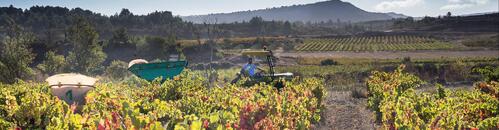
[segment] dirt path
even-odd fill
[[[376,126],[374,124],[374,118],[371,111],[366,108],[367,102],[365,98],[363,99],[353,98],[350,93],[350,91],[332,91],[328,91],[328,96],[325,100],[325,105],[326,109],[323,111],[323,115],[320,123],[315,125],[314,129],[321,130],[327,130],[360,129],[365,130],[372,129],[376,129]]]
[[[446,58],[450,58],[481,57],[499,57],[499,50],[482,50],[480,51],[422,51],[402,52],[404,51],[398,52],[390,52],[386,51],[378,52],[324,52],[293,52],[281,53],[275,54],[281,57],[319,57],[340,58],[357,58],[380,59],[394,59],[407,57],[416,58],[440,58],[444,57]]]

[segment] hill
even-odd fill
[[[288,21],[317,22],[330,20],[335,21],[339,20],[342,21],[359,22],[363,21],[384,20],[395,18],[403,18],[408,16],[394,13],[380,13],[368,12],[361,9],[347,2],[343,2],[339,0],[331,0],[329,1],[319,2],[311,4],[300,5],[286,6],[275,8],[257,10],[249,11],[244,11],[228,13],[188,16],[182,17],[182,19],[196,23],[210,22],[214,22],[215,20],[220,23],[229,23],[236,22],[249,21],[252,17],[259,16],[265,20]]]

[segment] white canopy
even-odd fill
[[[58,85],[67,86],[74,86],[78,85],[89,86],[93,86],[97,80],[97,79],[83,75],[75,73],[62,73],[64,74],[59,74],[48,77],[46,80],[49,84],[51,86],[60,86]]]
[[[48,77],[46,80],[49,84],[51,86],[52,94],[56,96],[60,99],[65,101],[66,103],[71,104],[76,103],[81,105],[85,103],[85,96],[88,91],[92,89],[97,79],[83,75],[74,73],[65,73],[63,74],[59,74]]]
[[[143,59],[135,59],[131,61],[130,60],[128,67],[129,68],[135,64],[141,64],[148,63],[148,61]]]

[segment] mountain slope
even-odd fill
[[[288,21],[316,22],[333,20],[331,21],[337,21],[338,19],[344,22],[350,21],[353,22],[367,21],[378,20],[383,20],[395,18],[403,17],[403,15],[392,13],[378,13],[368,12],[356,7],[350,3],[337,0],[333,0],[329,1],[319,2],[313,4],[299,5],[288,6],[277,8],[256,10],[252,11],[245,11],[229,13],[188,16],[182,17],[182,19],[196,23],[200,23],[207,22],[211,23],[215,22],[222,23],[226,23],[248,21],[253,17],[258,16],[262,17],[265,20]]]

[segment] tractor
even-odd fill
[[[248,60],[249,63],[244,66],[243,67],[241,71],[236,74],[236,78],[232,80],[232,84],[236,83],[242,79],[243,77],[249,79],[244,82],[245,87],[246,86],[251,86],[255,84],[263,82],[266,83],[275,85],[273,86],[279,89],[285,86],[281,79],[289,79],[293,78],[293,73],[288,72],[286,73],[276,73],[274,68],[276,67],[275,62],[278,58],[274,56],[272,51],[265,48],[262,50],[243,50],[242,53],[243,56],[249,57]],[[263,62],[268,66],[268,70],[265,70],[255,66],[257,65],[251,65],[253,61],[252,62],[253,57],[264,58]],[[261,72],[255,72],[257,68]]]

